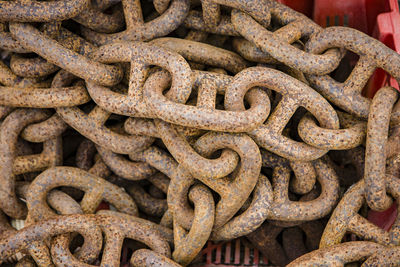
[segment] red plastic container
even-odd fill
[[[372,33],[372,36],[378,39],[394,50],[400,53],[400,17],[398,1],[396,0],[389,0],[388,11],[383,13],[379,14],[376,19],[376,23]],[[369,84],[366,91],[366,95],[369,97],[372,97],[378,89],[382,87],[383,85],[388,84],[398,89],[399,89],[398,83],[391,77],[385,73],[382,69],[378,69],[375,74],[370,80]]]
[[[320,25],[324,27],[333,26],[348,26],[359,30],[370,35],[379,40],[395,51],[400,52],[400,20],[399,5],[397,0],[276,0],[310,17]],[[222,267],[245,266],[268,266],[268,262],[257,249],[252,248],[246,245],[240,238],[230,242],[216,245],[211,242],[208,243],[203,251],[203,264],[196,264],[196,266],[202,266],[206,267],[217,266]],[[399,86],[395,80],[382,70],[378,69],[371,78],[365,89],[365,95],[371,97],[384,85],[389,84],[399,90]],[[383,212],[371,212],[367,215],[369,220],[386,230],[388,230],[396,217],[397,210],[394,204],[391,208]]]
[[[287,6],[293,9],[306,15],[311,18],[312,18],[314,6],[314,0],[278,0],[278,2],[282,3]]]

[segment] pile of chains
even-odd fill
[[[369,211],[384,211],[396,203],[400,203],[400,151],[400,94],[390,86],[381,88],[371,100],[361,92],[376,69],[382,69],[400,82],[400,55],[370,36],[351,28],[331,27],[324,29],[305,16],[273,0],[100,0],[8,1],[0,0],[0,210],[0,261],[18,266],[184,266],[201,261],[201,251],[207,241],[222,242],[244,236],[276,266],[342,266],[347,263],[363,262],[364,266],[400,265],[400,216],[387,231],[366,219]],[[343,63],[350,52],[359,56],[355,66],[345,77]]]

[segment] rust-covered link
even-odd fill
[[[366,180],[361,180],[356,184],[349,188],[333,212],[325,229],[321,239],[320,246],[322,248],[329,247],[340,243],[347,231],[353,233],[365,240],[370,240],[383,245],[400,245],[399,220],[397,219],[389,232],[386,231],[378,227],[358,213],[360,209],[365,201],[365,194],[367,190]],[[398,178],[388,175],[386,175],[386,191],[396,199],[399,199],[400,195],[400,183]],[[397,200],[397,206],[400,204]]]
[[[263,223],[267,216],[267,211],[271,208],[273,197],[271,185],[267,177],[261,174],[257,184],[253,192],[253,196],[250,204],[247,209],[240,214],[241,215],[236,216],[221,227],[213,231],[211,238],[213,240],[227,240],[243,236],[254,231]]]
[[[202,103],[198,103],[196,107],[184,104],[187,100],[192,90],[192,84],[190,67],[180,55],[157,46],[138,42],[136,43],[122,43],[112,44],[101,47],[95,55],[99,55],[99,60],[108,63],[122,61],[131,62],[130,81],[128,95],[124,95],[110,90],[105,87],[88,82],[88,90],[91,96],[97,104],[109,111],[123,115],[157,118],[179,125],[209,130],[236,132],[242,132],[254,128],[262,123],[269,114],[269,99],[262,90],[251,90],[246,97],[251,104],[249,109],[243,112],[237,111],[215,110],[213,104],[213,97],[214,83],[208,83],[204,82],[200,85],[198,102],[207,101],[210,108],[203,108]],[[166,96],[161,93],[169,85],[170,79],[165,72],[158,72],[150,76],[144,84],[146,74],[150,65],[156,65],[167,69],[171,73],[172,85]],[[211,95],[206,95],[206,91],[210,91]]]
[[[269,114],[270,108],[268,97],[265,92],[256,87],[246,95],[246,99],[250,104],[250,108],[246,110],[216,110],[213,97],[213,83],[202,83],[199,88],[199,93],[204,92],[198,99],[197,108],[189,105],[184,105],[170,101],[162,95],[162,91],[167,87],[169,79],[164,72],[157,72],[149,77],[144,85],[144,89],[145,101],[148,106],[152,108],[159,118],[165,121],[179,125],[209,130],[229,132],[242,132],[249,131],[262,124]],[[202,107],[203,103],[207,103],[204,107]],[[208,95],[207,91],[212,91]]]
[[[338,129],[336,130],[319,127],[316,122],[310,114],[306,114],[301,120],[298,126],[298,132],[303,141],[308,144],[317,147],[324,149],[337,150],[342,150],[351,149],[360,145],[365,141],[366,131],[366,126],[365,122],[354,118],[349,114],[338,111],[340,122],[344,129]]]
[[[27,87],[23,88],[11,87],[0,87],[0,105],[6,105],[12,107],[48,108],[75,106],[83,104],[91,100],[83,84],[80,84],[75,86],[62,88],[31,88]]]
[[[89,6],[89,0],[59,0],[48,2],[34,1],[0,1],[0,21],[23,22],[42,22],[59,21],[71,18],[77,15]]]
[[[88,219],[88,221],[95,221],[96,226],[100,228],[104,235],[106,241],[104,247],[100,265],[103,266],[118,266],[120,263],[120,259],[123,242],[125,238],[136,240],[144,244],[152,250],[157,255],[162,259],[171,257],[170,247],[164,234],[158,225],[149,221],[139,218],[120,213],[112,212],[100,212],[95,215],[81,215],[83,220]],[[69,247],[64,244],[69,240],[60,238],[51,246],[51,254],[56,265],[77,266],[89,266],[84,264],[71,255],[71,253],[64,248]],[[101,233],[100,235],[100,242],[101,240]],[[96,265],[88,265],[92,266]]]
[[[54,209],[59,213],[63,215],[74,214],[82,214],[83,212],[80,205],[71,197],[67,194],[61,191],[57,190],[52,190],[48,195],[47,200],[50,206]],[[38,265],[51,265],[52,263],[51,255],[46,251],[48,251],[47,246],[43,241],[39,240],[35,244],[32,242],[29,249],[29,253]],[[83,247],[74,255],[84,262],[93,262],[98,256],[98,251],[100,248],[96,250],[92,248],[88,247]],[[29,189],[29,184],[20,184],[17,189],[20,194],[26,199]],[[65,233],[67,234],[60,235],[54,238],[56,241],[58,238],[73,237],[74,234]],[[32,223],[32,218],[29,213],[25,222],[25,226]],[[68,245],[64,247],[68,250]],[[45,221],[48,218],[44,218]]]
[[[36,53],[48,61],[70,72],[79,77],[102,84],[109,85],[115,85],[123,78],[122,70],[117,66],[105,65],[96,61],[94,61],[83,55],[81,55],[71,50],[66,48],[56,41],[46,36],[34,27],[32,25],[20,23],[10,24],[10,31],[13,37],[26,48]]]
[[[101,146],[97,145],[96,147],[99,154],[106,165],[116,174],[128,180],[140,180],[148,178],[152,175],[157,171],[147,163],[138,161],[136,162],[131,161],[125,158],[121,155],[114,153]]]
[[[265,27],[269,27],[271,20],[270,5],[257,0],[250,0],[252,1],[242,0],[229,1],[225,0],[206,0],[202,2],[203,14],[203,18],[206,25],[211,26],[216,26],[219,21],[220,11],[219,5],[223,5],[228,6],[236,10],[241,10],[247,13],[257,20],[259,23]]]
[[[244,70],[236,75],[226,90],[224,104],[226,109],[239,111],[245,109],[243,101],[245,95],[248,90],[255,86],[264,86],[281,94],[282,98],[279,103],[268,118],[266,122],[248,133],[257,143],[258,145],[283,157],[293,160],[307,161],[316,159],[327,153],[328,149],[323,149],[311,146],[302,142],[299,142],[285,136],[282,133],[285,127],[295,112],[299,107],[303,107],[310,111],[324,127],[332,129],[339,129],[339,119],[333,107],[322,97],[311,88],[298,80],[279,71],[264,67],[252,67]]]
[[[132,197],[135,201],[135,202],[138,206],[139,210],[149,215],[158,217],[162,217],[167,210],[167,202],[165,198],[159,198],[155,197],[149,193],[142,187],[140,185],[134,184],[135,185],[130,185],[127,190],[128,192]]]
[[[206,156],[219,149],[229,148],[237,152],[241,159],[241,163],[231,180],[228,176],[217,179],[213,177],[199,177],[198,179],[215,191],[222,197],[216,205],[214,229],[217,229],[223,225],[231,219],[244,203],[256,185],[259,176],[261,165],[261,158],[259,150],[253,140],[244,134],[232,134],[209,132],[196,141],[196,145],[200,155]],[[192,209],[189,205],[187,198],[187,194],[191,185],[196,181],[185,168],[180,167],[174,174],[168,189],[168,202],[174,209],[174,216],[177,216],[177,220],[184,228],[189,229],[193,219],[192,213]]]
[[[205,186],[195,185],[189,192],[189,198],[194,204],[194,217],[190,231],[186,234],[186,230],[181,226],[180,226],[178,221],[174,219],[174,243],[175,249],[172,255],[175,261],[185,266],[189,264],[197,255],[201,250],[207,241],[212,230],[214,222],[214,201],[211,193]]]
[[[308,199],[304,201],[292,201],[289,197],[289,184],[291,169],[289,165],[283,160],[274,156],[263,153],[263,167],[273,168],[273,172],[272,181],[274,201],[272,204],[270,209],[266,210],[266,218],[273,220],[288,221],[308,221],[321,218],[329,213],[334,205],[336,204],[339,197],[339,180],[334,170],[327,160],[323,158],[313,162],[312,166],[315,170],[319,184],[321,185],[321,192],[316,198]]]
[[[70,107],[57,108],[57,114],[69,125],[75,129],[84,136],[99,145],[116,153],[127,154],[136,152],[144,149],[151,145],[153,138],[147,136],[129,135],[123,134],[106,127],[104,124],[111,114],[111,113],[98,106],[95,106],[88,115],[76,106]]]
[[[132,254],[132,256],[130,262],[132,266],[139,267],[179,267],[182,266],[178,264],[172,260],[166,257],[151,250],[145,249],[141,249],[136,251]]]
[[[126,30],[120,32],[108,34],[96,32],[86,28],[82,28],[84,37],[91,42],[100,45],[122,41],[145,41],[166,35],[175,30],[184,20],[189,10],[190,5],[189,0],[172,0],[167,10],[157,17],[149,21],[145,22],[143,17],[141,5],[140,1],[134,0],[136,1],[123,1],[123,7],[125,18]]]
[[[366,184],[366,201],[371,209],[383,211],[390,207],[392,201],[390,197],[386,195],[385,177],[386,171],[386,152],[390,118],[393,107],[399,96],[397,90],[391,87],[382,87],[375,95],[371,103],[368,119],[366,144],[364,177]]]
[[[21,132],[21,136],[26,140],[32,142],[42,142],[45,140],[61,135],[68,127],[66,123],[56,114],[55,114],[46,120],[38,123],[32,124],[27,127]],[[51,83],[51,87],[67,87],[72,84],[76,77],[70,73],[63,70],[60,70],[54,77]]]
[[[276,1],[270,0],[267,5],[272,18],[281,22],[284,26],[273,32],[271,32],[261,25],[253,18],[248,14],[236,9],[232,10],[231,19],[234,27],[243,37],[252,42],[265,53],[269,54],[277,60],[292,68],[300,70],[301,72],[319,75],[327,74],[333,71],[338,65],[342,57],[342,52],[338,49],[329,49],[321,55],[317,55],[312,53],[301,50],[290,44],[302,38],[311,39],[313,34],[319,32],[322,28],[305,16],[283,5]]]
[[[89,93],[96,103],[107,110],[118,114],[130,116],[143,116],[152,117],[153,111],[145,105],[143,94],[143,85],[147,77],[150,65],[155,65],[166,69],[172,74],[172,82],[171,87],[167,95],[174,101],[184,103],[187,101],[192,90],[191,73],[190,67],[183,57],[178,54],[148,43],[138,42],[119,42],[100,47],[94,56],[98,60],[105,63],[122,62],[131,62],[130,71],[128,96],[118,93],[114,92],[107,88],[90,82],[87,84]]]
[[[57,137],[51,140],[45,141],[42,153],[34,155],[24,155],[17,157],[16,152],[16,148],[19,134],[23,128],[29,124],[43,120],[47,118],[49,114],[42,110],[28,109],[17,109],[8,116],[3,122],[0,128],[0,148],[1,154],[0,158],[1,166],[0,178],[2,186],[2,190],[0,190],[1,208],[5,213],[14,218],[21,219],[25,217],[27,210],[25,205],[17,197],[15,193],[15,175],[21,174],[34,171],[42,170],[52,166],[60,165],[62,162],[61,138]]]
[[[136,215],[139,213],[136,205],[130,196],[121,188],[101,178],[79,169],[71,167],[55,167],[48,170],[39,175],[29,187],[29,192],[27,196],[27,202],[28,208],[33,219],[38,220],[44,217],[50,217],[55,216],[55,213],[51,210],[46,201],[46,196],[49,191],[60,186],[68,186],[75,187],[85,192],[85,194],[81,202],[82,208],[84,212],[94,212],[99,204],[103,199],[112,204],[119,210],[129,214]]]
[[[24,249],[29,248],[31,244],[36,244],[36,241],[44,240],[60,234],[73,232],[77,232],[84,237],[83,249],[86,251],[91,250],[98,251],[95,254],[99,255],[101,248],[103,239],[101,233],[101,229],[97,224],[95,219],[82,215],[62,215],[55,218],[35,223],[35,224],[26,227],[4,238],[0,242],[0,261],[1,261]]]
[[[364,87],[374,72],[376,68],[381,68],[391,75],[396,79],[400,79],[400,71],[398,67],[400,63],[400,55],[377,40],[361,32],[354,29],[343,27],[330,27],[312,36],[306,44],[306,51],[316,54],[323,53],[326,49],[334,47],[343,47],[361,56],[356,65],[346,80],[342,83],[336,81],[328,75],[306,75],[312,86],[326,98],[342,109],[356,116],[363,118],[367,118],[369,113],[371,100],[365,97],[361,94]]]
[[[73,18],[73,20],[86,27],[98,32],[109,33],[115,32],[122,29],[124,24],[123,12],[122,8],[118,5],[116,5],[116,1],[104,1],[104,3],[90,1],[89,8],[82,12],[77,16]],[[105,11],[111,8],[111,13]]]
[[[372,242],[364,241],[359,241],[355,242],[349,242],[331,247],[323,248],[314,251],[304,255],[287,265],[288,267],[309,266],[316,266],[320,267],[325,266],[346,266],[347,263],[352,263],[356,262],[361,261],[367,257],[373,256],[371,257],[380,258],[379,254],[385,251],[385,246],[377,244]],[[364,262],[363,266],[382,266],[386,265],[390,267],[388,258],[382,259],[381,257],[380,261],[375,261],[374,264],[368,264],[368,262],[371,263],[372,259]],[[398,262],[392,262],[396,264],[392,266],[398,265]]]
[[[227,70],[235,74],[249,66],[249,64],[241,57],[234,52],[200,42],[182,39],[174,38],[157,38],[159,39],[152,40],[151,43],[171,50],[176,52],[182,55],[185,59],[210,66],[219,67]]]

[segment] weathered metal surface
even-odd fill
[[[333,212],[331,217],[325,229],[321,240],[320,247],[328,247],[340,243],[346,233],[346,231],[351,232],[367,240],[371,240],[378,243],[385,245],[393,244],[398,245],[400,241],[399,236],[398,219],[389,232],[387,232],[370,222],[368,220],[358,213],[366,198],[367,184],[365,180],[361,180],[350,188],[343,197]],[[386,188],[395,199],[399,199],[400,185],[398,178],[386,174]]]
[[[331,247],[323,248],[304,255],[296,260],[287,265],[291,267],[298,266],[343,266],[347,263],[357,262],[364,259],[364,258],[372,256],[370,263],[373,259],[374,255],[378,255],[385,250],[384,246],[372,242],[362,241],[357,242],[349,242],[339,245]],[[361,266],[372,266],[389,265],[389,259],[382,259],[378,260],[379,256],[377,256],[375,263],[377,264],[367,265],[368,260]]]
[[[371,101],[360,93],[376,68],[381,68],[400,82],[400,55],[376,40],[356,30],[342,27],[322,28],[305,16],[273,0],[158,0],[150,1],[128,0],[78,1],[74,0],[38,1],[0,1],[0,261],[15,263],[19,266],[135,266],[184,266],[196,261],[208,240],[219,242],[246,236],[273,264],[295,266],[343,265],[350,262],[363,261],[365,266],[398,265],[400,237],[398,217],[387,232],[365,219],[369,210],[384,210],[400,198],[400,104],[397,91],[390,87],[382,87]],[[343,83],[334,80],[334,72],[340,72],[346,49],[360,56],[359,61]],[[367,241],[347,242],[346,232]]]

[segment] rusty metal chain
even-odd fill
[[[298,266],[345,266],[346,263],[358,262],[368,258],[361,266],[380,266],[393,264],[398,265],[398,260],[395,254],[397,249],[391,249],[375,243],[366,241],[360,241],[358,242],[349,242],[339,245],[327,248],[322,248],[306,254],[287,265],[291,267]],[[387,258],[385,254],[392,255]]]
[[[25,1],[21,2],[17,1],[1,1],[0,6],[1,14],[0,12],[1,21],[14,22],[41,22],[60,21],[68,19],[74,17],[83,11],[87,6],[88,8],[89,1],[69,0],[62,0],[46,3],[35,1]]]
[[[32,25],[20,23],[12,23],[10,26],[10,31],[13,37],[21,43],[26,48],[36,53],[41,56],[49,62],[54,64],[66,70],[79,77],[89,80],[95,81],[101,84],[114,85],[120,81],[122,77],[122,70],[116,66],[109,66],[92,60],[85,56],[79,54],[74,51],[67,48],[58,42],[46,36],[34,27]]]
[[[350,188],[343,197],[334,211],[325,229],[321,240],[320,247],[328,247],[340,243],[347,230],[367,240],[372,240],[378,243],[386,245],[392,244],[397,245],[400,243],[398,231],[398,221],[394,224],[389,232],[387,232],[370,222],[365,218],[361,216],[358,212],[365,200],[365,195],[367,188],[367,184],[365,180],[361,180]],[[386,189],[396,200],[399,196],[400,184],[397,178],[386,174]]]
[[[114,212],[100,212],[95,215],[83,215],[83,219],[91,219],[95,221],[96,225],[100,228],[104,235],[107,242],[104,248],[102,257],[101,258],[101,265],[106,266],[118,266],[120,261],[121,249],[124,238],[128,238],[136,240],[145,244],[159,257],[165,261],[164,258],[169,258],[171,254],[169,245],[165,235],[169,233],[163,233],[159,226],[151,222],[143,219]],[[65,249],[68,241],[65,237],[64,239],[59,238],[57,241],[53,243],[51,250],[52,257],[56,265],[75,265],[82,266],[82,263],[75,258]]]
[[[112,204],[119,210],[125,213],[133,215],[137,215],[138,213],[137,207],[131,198],[124,190],[117,186],[108,182],[101,178],[79,169],[70,167],[58,167],[49,169],[38,176],[30,186],[28,195],[27,196],[27,205],[29,210],[32,210],[31,215],[34,220],[40,220],[43,216],[47,217],[51,217],[51,214],[55,215],[53,211],[48,207],[45,197],[51,189],[61,186],[71,186],[79,189],[85,191],[84,196],[80,203],[84,212],[89,213],[93,213],[99,204],[103,199]]]
[[[100,253],[102,238],[100,229],[93,218],[81,218],[85,215],[69,215],[67,216],[60,216],[56,218],[34,224],[14,233],[1,240],[0,244],[0,260],[3,260],[11,256],[22,249],[29,248],[31,244],[36,244],[34,241],[44,240],[55,235],[71,232],[78,232],[85,238],[84,249],[85,251],[92,250],[96,251],[95,254]]]
[[[154,38],[164,36],[176,29],[184,20],[189,10],[189,0],[172,0],[169,8],[158,17],[146,22],[144,20],[140,1],[134,0],[123,0],[122,2],[124,10],[126,29],[125,31],[116,33],[108,34],[99,33],[91,30],[83,28],[82,33],[86,39],[98,45],[101,45],[114,42],[125,41],[142,41],[154,39]]]
[[[0,128],[0,133],[1,149],[2,153],[0,158],[1,166],[1,175],[0,177],[2,185],[0,193],[2,201],[1,207],[3,211],[12,217],[20,219],[24,217],[27,211],[26,206],[17,199],[15,192],[15,175],[45,169],[62,163],[62,149],[60,136],[46,141],[41,154],[33,155],[25,155],[17,157],[15,151],[19,133],[27,124],[39,121],[47,118],[48,114],[42,110],[17,109],[5,118]]]
[[[316,55],[299,49],[289,44],[303,37],[307,38],[311,35],[321,30],[319,26],[304,16],[282,5],[275,1],[269,1],[270,9],[270,14],[282,23],[284,26],[272,33],[266,29],[256,21],[249,15],[237,9],[233,10],[231,18],[233,26],[244,38],[252,42],[264,52],[270,55],[279,61],[289,66],[302,72],[317,75],[322,75],[333,71],[338,65],[342,56],[340,49],[333,49],[327,50],[323,55]],[[248,31],[247,28],[252,28],[254,33]]]
[[[375,70],[379,67],[400,83],[400,55],[366,34],[347,27],[321,27],[307,17],[274,0],[158,0],[150,1],[128,0],[61,0],[47,1],[0,1],[0,261],[23,266],[186,266],[200,259],[202,249],[207,243],[246,238],[274,264],[281,266],[341,266],[351,262],[362,262],[363,266],[398,265],[400,237],[398,215],[400,191],[400,102],[396,88],[383,86],[371,100],[361,93]],[[384,229],[368,220],[370,213],[392,210],[395,204],[397,211],[393,225]],[[354,68],[345,73],[346,50],[357,54],[360,58]]]
[[[335,111],[329,103],[312,89],[305,84],[281,72],[269,68],[259,67],[253,67],[245,70],[236,75],[225,93],[225,107],[229,110],[244,110],[243,97],[247,91],[254,86],[264,86],[281,94],[282,98],[265,123],[259,127],[249,132],[249,135],[262,147],[288,159],[307,161],[319,158],[328,151],[325,149],[321,149],[308,145],[304,143],[295,141],[283,135],[282,132],[289,121],[295,112],[299,107],[303,107],[310,111],[318,119],[321,124],[328,128],[335,129],[339,128],[339,120]]]
[[[362,118],[367,118],[369,113],[370,105],[371,100],[361,95],[361,91],[366,84],[376,68],[381,68],[398,80],[400,76],[400,72],[397,66],[400,62],[400,55],[375,39],[357,30],[343,27],[331,27],[314,35],[306,45],[306,51],[316,54],[322,52],[331,47],[343,47],[361,56],[358,62],[345,82],[339,83],[327,75],[318,76],[314,75],[307,75],[307,78],[315,89],[340,108],[352,114]]]

